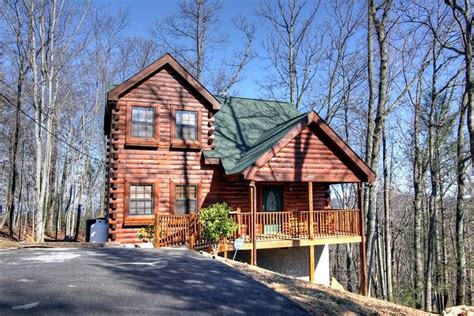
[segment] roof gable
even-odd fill
[[[362,178],[357,170],[351,166],[348,160],[330,146],[325,138],[317,132],[312,123],[306,127],[284,147],[278,152],[273,155],[262,167],[257,169],[256,172],[248,175],[249,179],[260,181],[287,181],[304,182],[308,181],[329,182],[355,182],[362,181]]]
[[[122,83],[110,90],[107,95],[109,101],[116,101],[123,95],[132,89],[136,86],[150,77],[164,67],[169,66],[200,95],[210,104],[213,110],[219,110],[222,104],[198,81],[183,67],[169,54],[165,54],[160,58]]]
[[[366,181],[371,182],[375,181],[375,174],[355,152],[331,129],[327,123],[323,120],[314,112],[310,112],[304,117],[292,126],[283,137],[271,145],[270,148],[256,158],[251,165],[240,171],[246,179],[255,179],[260,169],[268,166],[268,162],[280,152],[284,148],[294,141],[297,136],[306,128],[310,126],[319,134],[317,138],[324,139],[325,146],[333,153],[331,159],[334,161],[341,161],[346,167],[346,175],[356,174],[361,181]],[[296,162],[292,167],[294,169],[298,167],[297,164],[300,163],[303,169],[304,162]],[[296,149],[301,151],[301,148]],[[306,155],[308,153],[302,153]],[[308,182],[310,179],[306,179]]]

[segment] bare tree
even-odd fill
[[[84,39],[77,33],[84,19],[84,13],[76,14],[75,8],[54,0],[47,2],[41,2],[37,7],[35,1],[27,2],[28,29],[28,40],[31,46],[28,62],[32,72],[33,100],[35,128],[36,194],[37,211],[35,218],[35,239],[41,242],[44,238],[44,228],[47,209],[47,202],[49,201],[51,173],[55,167],[53,163],[55,144],[58,140],[57,131],[57,120],[63,103],[58,103],[58,92],[60,91],[61,75],[63,68],[82,50]]]
[[[10,104],[15,106],[14,125],[11,137],[10,157],[10,175],[8,187],[7,204],[9,212],[9,233],[11,237],[14,237],[15,201],[15,196],[18,173],[18,153],[20,140],[21,118],[21,112],[23,93],[23,89],[24,83],[28,70],[26,58],[27,44],[25,44],[23,37],[25,30],[25,22],[23,18],[24,12],[21,4],[18,0],[10,3],[6,3],[5,10],[2,11],[1,15],[7,27],[6,31],[13,33],[15,39],[12,44],[10,53],[15,62],[17,76],[16,81],[16,90],[12,89],[6,82],[2,81],[5,93],[0,94]],[[10,49],[6,44],[5,48]]]
[[[472,22],[473,18],[470,9],[471,4],[468,0],[461,3],[455,0],[444,0],[445,7],[440,6],[436,8],[439,12],[431,12],[428,6],[424,9],[427,13],[427,18],[418,22],[429,28],[437,44],[445,51],[451,53],[453,57],[458,56],[462,58],[464,65],[464,83],[463,100],[460,105],[459,112],[460,117],[467,120],[467,127],[470,137],[470,143],[471,157],[474,152],[474,139],[472,110],[473,96],[472,55],[473,36],[472,33]],[[464,221],[466,210],[464,202],[466,191],[467,175],[461,174],[467,172],[466,164],[470,158],[469,155],[465,156],[463,152],[464,141],[463,130],[459,126],[458,131],[457,170],[458,176],[457,186],[458,190],[456,223],[457,223],[456,247],[457,261],[457,284],[456,303],[463,304],[465,297],[466,267],[464,225]],[[474,161],[471,159],[471,172],[474,171],[473,165]]]
[[[337,116],[343,106],[347,88],[355,89],[363,84],[366,78],[363,75],[363,70],[366,66],[363,60],[363,51],[358,44],[362,27],[363,17],[363,12],[362,8],[352,1],[329,1],[325,7],[327,17],[319,32],[321,32],[321,50],[320,65],[317,77],[310,93],[314,91],[323,94],[309,104],[311,108],[315,108],[329,124]],[[344,81],[349,74],[350,85],[347,85]]]
[[[413,232],[414,236],[414,286],[416,307],[421,309],[423,300],[423,263],[422,259],[423,255],[422,240],[422,217],[424,212],[422,200],[424,175],[426,171],[424,155],[422,145],[420,139],[421,129],[420,125],[421,121],[422,83],[422,78],[420,77],[417,82],[415,95],[413,97],[411,93],[408,94],[410,102],[414,108],[413,125],[413,165],[412,169],[413,175],[414,200],[413,198],[414,220]]]
[[[220,63],[216,62],[217,52],[223,52],[228,40],[228,35],[220,30],[221,23],[220,18],[222,3],[217,0],[183,0],[179,2],[177,12],[161,21],[157,21],[151,30],[151,34],[155,41],[158,48],[163,52],[169,52],[185,65],[198,80],[215,88],[216,92],[225,92],[238,82],[243,69],[253,57],[252,47],[254,39],[255,27],[250,24],[243,18],[238,18],[234,21],[237,28],[243,33],[245,39],[242,51],[233,56],[231,64],[222,63],[227,69],[214,70],[214,67]]]
[[[465,200],[467,193],[466,184],[468,183],[467,176],[467,164],[470,156],[465,154],[465,139],[464,135],[465,125],[465,121],[467,113],[467,94],[464,95],[459,107],[459,120],[457,136],[457,192],[456,215],[456,255],[456,304],[463,304],[465,300],[466,282],[466,264],[465,241],[465,219],[466,207]]]
[[[153,40],[135,36],[136,37],[127,37],[121,41],[119,49],[119,62],[121,66],[119,68],[119,81],[125,81],[129,77],[147,66],[159,57],[160,53],[156,44]]]
[[[233,19],[233,22],[236,28],[240,30],[245,39],[245,46],[240,50],[235,51],[230,62],[225,62],[220,68],[217,77],[217,79],[212,82],[215,91],[220,94],[225,94],[236,84],[242,79],[242,72],[249,62],[254,59],[256,55],[254,52],[253,47],[255,39],[256,26],[248,22],[246,18],[240,15]]]
[[[473,21],[473,17],[470,11],[471,1],[464,1],[463,5],[454,0],[445,0],[445,3],[450,7],[455,23],[460,40],[462,49],[458,49],[448,45],[444,45],[445,48],[453,50],[463,56],[465,67],[465,88],[463,100],[460,106],[460,118],[458,130],[458,146],[457,150],[458,164],[458,182],[456,216],[456,248],[457,252],[456,269],[456,304],[460,305],[465,303],[466,287],[466,263],[464,226],[466,210],[464,201],[466,193],[467,174],[466,167],[469,157],[464,154],[464,131],[461,125],[463,125],[467,115],[467,127],[470,137],[470,143],[471,175],[474,171],[474,120],[472,107],[474,100],[474,79],[472,73],[472,49],[474,38],[472,33]]]
[[[445,4],[450,8],[451,14],[455,22],[455,29],[453,32],[457,39],[454,43],[448,43],[440,41],[443,47],[458,54],[463,58],[465,65],[465,89],[467,112],[467,126],[470,137],[470,145],[471,157],[474,157],[474,119],[472,110],[474,99],[474,80],[472,72],[472,60],[474,40],[472,31],[473,25],[473,16],[471,10],[472,2],[470,1],[445,0]],[[474,159],[471,159],[471,172],[474,172]],[[437,34],[434,29],[434,34]]]
[[[367,134],[368,142],[372,144],[367,146],[366,155],[368,164],[373,170],[377,169],[380,154],[380,150],[382,138],[382,132],[389,113],[395,109],[416,80],[424,71],[428,64],[429,55],[427,52],[420,56],[415,57],[413,53],[420,44],[416,42],[417,37],[409,36],[410,32],[405,33],[405,38],[400,48],[402,69],[397,70],[390,62],[389,44],[390,44],[390,35],[396,26],[397,20],[393,21],[389,20],[394,9],[391,1],[385,1],[381,4],[376,6],[373,0],[372,0],[368,2],[369,25],[373,27],[377,39],[378,49],[378,71],[377,104],[374,114],[370,112],[372,106],[373,97],[369,98],[369,113]],[[367,252],[369,256],[369,275],[371,272],[371,261],[373,249],[374,237],[376,229],[377,187],[377,183],[373,183],[369,188],[367,210]],[[409,74],[408,69],[413,67],[408,66],[407,61],[414,58],[418,59],[418,63],[413,74]],[[402,73],[403,75],[403,83],[398,86],[394,84]],[[388,94],[388,87],[392,87],[392,94]],[[369,86],[374,84],[374,79],[369,77],[369,82],[373,81]],[[368,36],[369,46],[371,41],[371,36]],[[372,57],[372,53],[369,54],[369,61]],[[395,93],[393,87],[398,87]],[[373,71],[369,72],[373,75]]]
[[[316,74],[317,67],[317,58],[319,53],[315,36],[312,30],[315,17],[319,7],[319,2],[315,3],[308,3],[308,1],[288,0],[290,1],[279,0],[276,2],[266,0],[262,4],[257,14],[266,20],[270,28],[264,45],[264,49],[267,55],[265,57],[270,63],[276,74],[269,77],[266,82],[260,83],[273,97],[277,97],[282,91],[285,98],[299,109],[303,102],[303,98],[308,90]]]

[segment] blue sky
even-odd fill
[[[173,0],[93,0],[93,4],[104,9],[113,12],[117,12],[121,9],[126,9],[130,12],[129,20],[129,24],[125,31],[127,36],[136,36],[149,37],[149,30],[156,20],[160,20],[176,12],[179,1]],[[239,33],[232,24],[232,17],[236,16],[240,13],[253,22],[258,22],[254,14],[258,7],[259,2],[254,0],[224,0],[221,12],[222,14],[220,18],[223,31],[229,35],[229,43],[225,50],[225,54],[231,55],[234,50],[243,46]],[[260,97],[259,88],[255,80],[255,74],[262,73],[261,60],[255,60],[247,66],[244,74],[244,78],[235,88],[239,95],[250,97]],[[264,36],[264,30],[260,27],[257,32],[257,39],[255,47],[257,50],[261,48],[261,40]]]
[[[149,26],[151,26],[156,20],[161,19],[175,12],[179,1],[175,0],[94,0],[93,3],[110,10],[117,11],[121,8],[128,9],[130,12],[130,24],[127,30],[128,33],[134,35],[147,35]],[[242,13],[246,15],[253,14],[258,6],[258,1],[252,0],[225,0],[223,4],[221,21],[224,28],[228,29],[231,25],[230,19],[235,15]]]

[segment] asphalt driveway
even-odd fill
[[[306,315],[305,311],[284,297],[250,278],[216,261],[183,249],[137,249],[115,248],[91,249],[56,249],[28,249],[0,251],[0,315],[25,314],[130,314],[179,315],[187,314],[200,315]]]

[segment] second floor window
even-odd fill
[[[197,112],[189,111],[176,111],[176,138],[182,140],[198,140]]]
[[[197,185],[175,185],[175,205],[174,203],[175,210],[175,214],[184,214],[195,213],[197,210],[197,200],[198,192]]]
[[[153,138],[155,135],[155,109],[150,107],[144,107],[132,106],[131,125],[131,136],[134,137]]]
[[[154,206],[153,193],[153,184],[130,184],[129,209],[129,215],[152,215]]]

